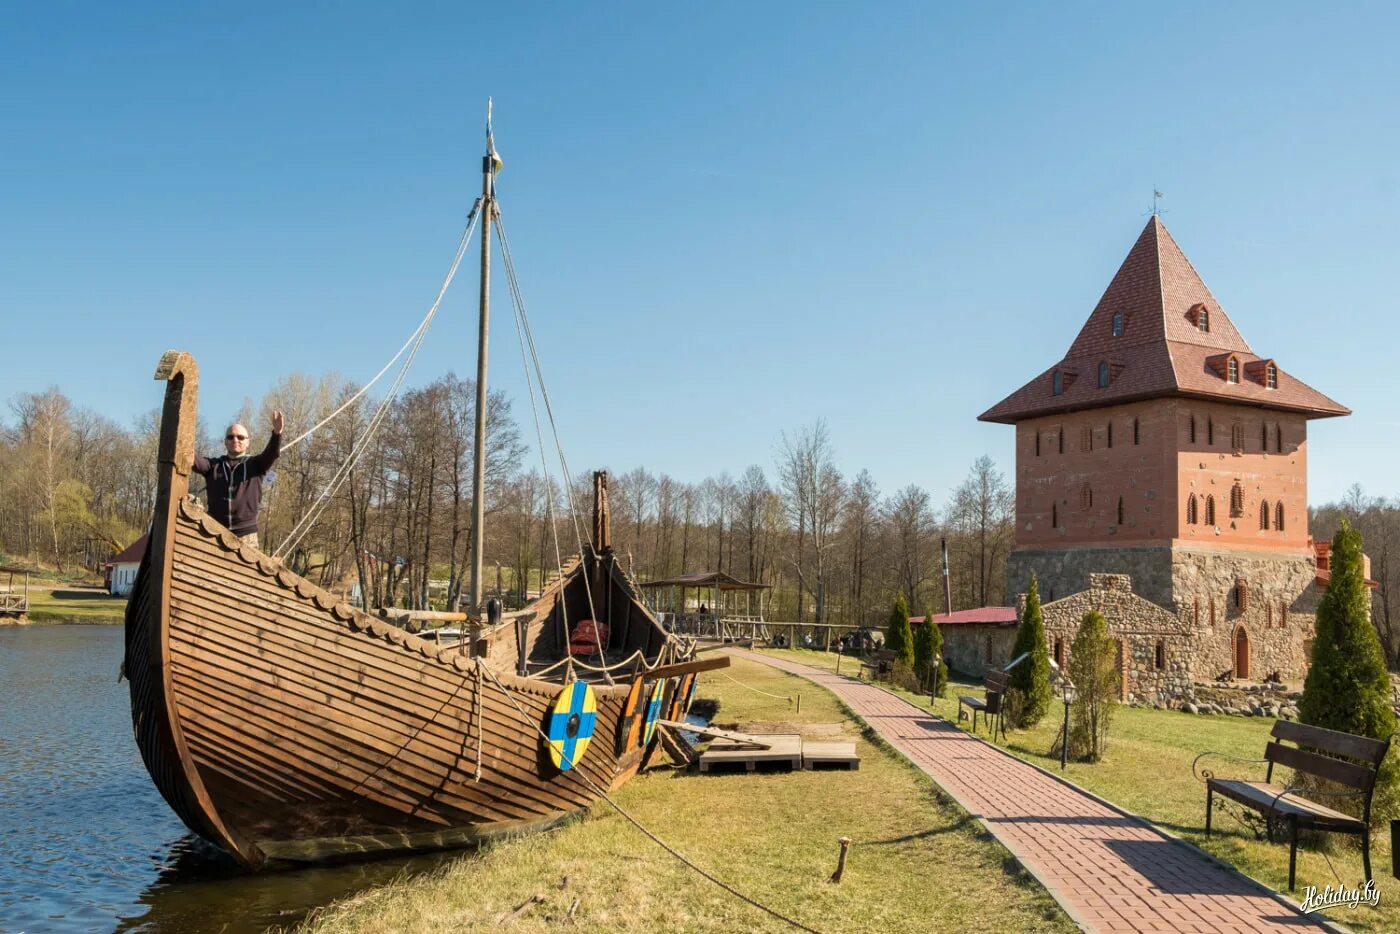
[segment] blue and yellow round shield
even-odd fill
[[[654,687],[647,705],[644,723],[643,740],[643,746],[650,744],[654,736],[657,722],[660,718],[666,681],[658,681]]]
[[[589,685],[582,681],[574,681],[561,692],[552,706],[548,719],[546,732],[551,760],[561,771],[568,771],[582,759],[595,729],[597,705],[595,693]]]

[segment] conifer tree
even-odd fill
[[[897,597],[889,618],[885,644],[886,649],[894,652],[896,660],[912,667],[914,659],[914,647],[907,605],[902,591]]]
[[[1027,652],[1030,656],[1011,670],[1008,691],[1016,693],[1009,707],[1015,712],[1014,725],[1023,728],[1034,726],[1046,715],[1051,699],[1050,668],[1043,616],[1036,577],[1032,574],[1025,608],[1012,652],[1013,660]]]
[[[1378,635],[1370,619],[1370,596],[1364,580],[1362,538],[1344,519],[1332,542],[1329,585],[1318,607],[1311,663],[1298,707],[1300,722],[1378,739],[1387,738],[1396,728],[1396,718],[1391,704],[1390,683]]]
[[[922,688],[936,687],[934,680],[936,673],[933,667],[933,660],[937,652],[934,645],[938,635],[936,625],[933,621],[932,613],[926,610],[924,622],[914,633],[913,640],[914,670]]]

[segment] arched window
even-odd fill
[[[1108,387],[1110,373],[1109,364],[1104,361],[1100,361],[1098,369],[1098,387],[1103,388]]]
[[[1203,305],[1198,307],[1197,320],[1197,325],[1200,331],[1205,332],[1209,332],[1210,328],[1209,319],[1209,310]]]
[[[1060,426],[1058,430],[1058,453],[1062,455],[1064,452],[1064,427]]]
[[[1112,448],[1113,444],[1113,424],[1111,420],[1106,424],[1106,443],[1108,448]]]
[[[1163,670],[1166,666],[1166,659],[1165,644],[1164,640],[1158,640],[1155,647],[1154,660],[1156,670]]]
[[[1117,337],[1123,336],[1124,328],[1124,318],[1122,313],[1118,312],[1113,315],[1112,320],[1112,336]]]
[[[1273,628],[1273,605],[1266,603],[1266,628]]]
[[[1090,509],[1093,504],[1093,496],[1091,487],[1086,482],[1081,489],[1081,509],[1086,510]]]
[[[1187,503],[1186,519],[1187,523],[1193,525],[1198,523],[1198,512],[1197,499],[1194,493],[1189,495]]]
[[[1117,504],[1117,524],[1120,526],[1124,524],[1124,501],[1122,496],[1119,496]]]
[[[1277,453],[1282,453],[1282,440],[1281,425],[1277,424],[1275,426],[1275,448]]]
[[[1239,383],[1239,364],[1238,359],[1234,357],[1230,357],[1227,364],[1227,382],[1236,384]]]
[[[1193,413],[1189,418],[1189,441],[1194,444],[1196,441],[1196,421]]]
[[[1241,517],[1244,513],[1244,491],[1242,486],[1239,481],[1236,481],[1231,488],[1230,499],[1230,513],[1231,517]]]
[[[1052,503],[1052,528],[1058,528],[1058,512],[1057,503]]]
[[[1200,602],[1198,596],[1193,596],[1193,622],[1194,626],[1199,627],[1201,622]]]
[[[1213,419],[1208,417],[1207,424],[1207,445],[1213,445],[1214,439]]]
[[[1056,637],[1054,645],[1054,657],[1057,665],[1063,670],[1066,664],[1064,649],[1064,640],[1060,637]]]
[[[1275,510],[1274,527],[1276,531],[1284,531],[1285,527],[1285,515],[1283,502],[1280,500],[1275,506]]]
[[[1261,501],[1259,524],[1260,529],[1267,531],[1270,527],[1270,508],[1267,500]]]
[[[1093,432],[1091,426],[1082,426],[1080,436],[1080,447],[1082,452],[1091,452],[1093,448]]]
[[[1267,452],[1268,446],[1268,427],[1266,422],[1261,422],[1261,452]]]
[[[1288,624],[1288,608],[1286,603],[1280,602],[1280,625],[1282,628],[1286,628]],[[1309,657],[1311,653],[1307,653]]]
[[[1265,384],[1267,389],[1276,389],[1278,381],[1278,372],[1275,364],[1270,363],[1266,365]]]
[[[1237,453],[1243,453],[1245,445],[1245,432],[1242,425],[1238,423],[1233,423],[1231,429],[1231,440],[1232,450]]]
[[[1216,624],[1216,605],[1214,596],[1211,596],[1209,600],[1209,619],[1210,625],[1213,629]]]
[[[1041,439],[1040,432],[1037,430],[1035,437],[1035,454],[1037,457],[1041,455]]]
[[[1140,424],[1139,419],[1135,417],[1133,423],[1133,441],[1134,445],[1138,445],[1140,442]]]
[[[1248,585],[1246,580],[1242,578],[1237,580],[1234,590],[1234,596],[1237,610],[1241,613],[1247,612],[1248,606]]]
[[[1063,391],[1063,377],[1061,372],[1057,368],[1052,375],[1052,391],[1053,395],[1060,395]]]
[[[1205,504],[1205,514],[1204,521],[1207,526],[1214,526],[1216,523],[1215,508],[1215,503],[1213,495],[1208,495]]]

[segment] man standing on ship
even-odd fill
[[[195,454],[192,470],[206,478],[209,516],[230,529],[243,542],[258,549],[257,519],[261,500],[263,479],[278,457],[284,421],[281,410],[272,413],[272,434],[265,448],[257,455],[247,456],[249,433],[245,426],[235,422],[226,429],[224,442],[227,454],[212,459]]]

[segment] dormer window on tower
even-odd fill
[[[1062,394],[1064,386],[1063,375],[1061,371],[1057,369],[1052,373],[1052,394],[1057,396]]]
[[[1240,380],[1239,373],[1239,360],[1231,355],[1227,362],[1227,382],[1234,384],[1238,384]]]
[[[1269,389],[1276,389],[1278,382],[1278,371],[1276,365],[1271,362],[1266,366],[1265,375],[1265,386]]]
[[[1112,321],[1111,332],[1113,337],[1122,337],[1124,330],[1124,315],[1120,312],[1113,314]]]
[[[1100,361],[1098,368],[1098,384],[1099,388],[1105,388],[1109,386],[1110,380],[1110,369],[1109,364],[1105,361]]]
[[[1197,306],[1196,313],[1196,325],[1201,332],[1210,332],[1210,327],[1209,310],[1204,304]]]

